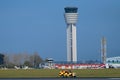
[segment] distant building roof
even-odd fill
[[[120,56],[116,56],[118,57],[113,57],[107,58],[107,63],[120,63]]]
[[[120,60],[120,56],[116,56],[118,57],[112,57],[106,59],[108,60]]]

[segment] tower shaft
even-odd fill
[[[67,61],[71,61],[76,62],[77,60],[77,51],[76,38],[76,26],[73,24],[69,24],[67,27]]]

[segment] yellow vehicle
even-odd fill
[[[62,70],[59,72],[59,76],[62,77],[76,77],[76,75],[73,71],[72,73],[71,70]]]

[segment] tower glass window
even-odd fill
[[[79,8],[73,7],[66,7],[65,9],[65,13],[77,13],[77,9]]]

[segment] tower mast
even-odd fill
[[[103,64],[106,64],[106,38],[104,37],[102,37],[101,42],[101,60]]]

